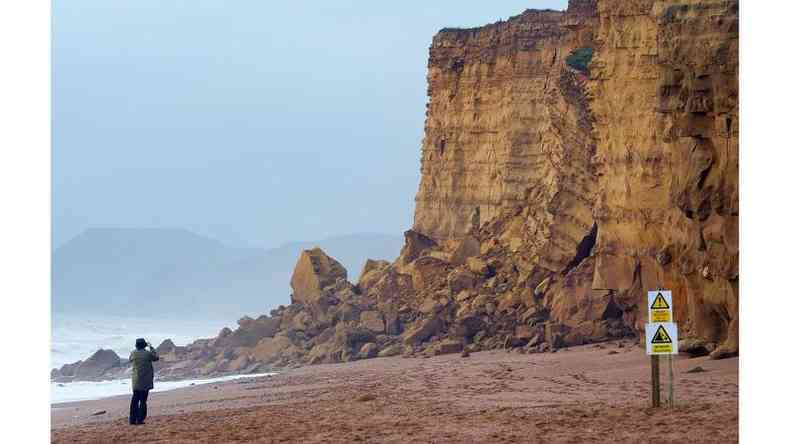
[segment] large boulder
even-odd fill
[[[428,339],[440,331],[443,325],[442,320],[438,317],[432,316],[414,325],[404,333],[403,338],[404,344],[411,345],[417,345]]]
[[[431,249],[437,246],[436,242],[427,236],[414,230],[409,230],[404,233],[405,240],[405,244],[400,253],[400,258],[405,265],[417,259],[421,255],[423,251]]]
[[[312,365],[333,362],[338,362],[342,349],[333,343],[326,342],[312,347],[306,357],[306,362]]]
[[[513,343],[527,343],[537,334],[538,328],[523,324],[519,324],[521,325],[516,325],[513,337]]]
[[[359,328],[351,327],[345,324],[338,324],[335,329],[335,337],[336,343],[353,348],[369,342],[375,342],[375,335],[365,328]]]
[[[280,318],[274,317],[260,316],[251,326],[251,330],[255,332],[255,334],[264,337],[273,337],[277,332],[280,327]]]
[[[359,288],[365,291],[378,281],[383,275],[386,269],[391,264],[385,260],[374,260],[368,259],[364,265],[357,284]]]
[[[480,253],[480,242],[475,238],[470,236],[466,236],[458,242],[458,243],[452,251],[449,261],[455,265],[463,264],[468,258],[478,256]]]
[[[456,326],[456,331],[458,336],[466,338],[472,338],[480,331],[485,329],[485,323],[482,317],[475,313],[471,313],[458,319]]]
[[[310,329],[313,324],[313,319],[308,311],[303,310],[298,313],[291,319],[290,328],[300,331],[306,332]]]
[[[352,304],[345,303],[338,305],[336,311],[336,316],[338,320],[346,322],[355,321],[359,319],[361,310],[358,306]]]
[[[173,352],[177,349],[175,345],[171,339],[165,339],[156,349],[158,354],[163,354]]]
[[[381,314],[377,311],[373,310],[370,310],[361,312],[360,317],[360,326],[374,333],[385,333],[385,324]]]
[[[292,299],[294,303],[308,304],[317,302],[325,288],[334,284],[339,279],[347,279],[347,270],[337,261],[326,254],[318,247],[308,250],[304,250],[301,254],[294,269],[290,283],[293,291]]]
[[[606,323],[602,321],[584,321],[577,326],[572,328],[563,338],[563,342],[565,346],[573,346],[605,341],[609,336],[609,335]]]
[[[278,335],[273,338],[262,338],[252,351],[252,356],[255,361],[265,363],[272,363],[281,357],[293,344],[287,335]]]
[[[122,364],[120,358],[113,350],[100,349],[90,357],[81,363],[76,369],[74,374],[75,378],[83,380],[88,379],[94,379],[100,377],[107,371]]]
[[[65,364],[59,369],[53,369],[51,373],[52,379],[59,380],[63,379],[67,380],[74,377],[77,370],[83,361],[80,360],[70,364]]]
[[[423,291],[432,286],[441,285],[443,280],[445,283],[451,267],[449,263],[437,258],[429,256],[424,256],[414,261],[410,266],[410,270],[412,277],[412,283],[415,290],[419,291]]]
[[[185,351],[185,347],[180,347],[175,345],[171,339],[165,339],[156,349],[161,361],[170,363],[178,361],[183,356]]]
[[[249,359],[248,355],[242,355],[229,362],[226,367],[226,370],[230,372],[238,372],[243,369],[247,367],[250,363],[250,359]]]
[[[367,298],[372,301],[376,301],[380,304],[392,303],[393,299],[408,299],[415,294],[412,275],[402,270],[398,271],[394,266],[390,266],[381,271],[382,276],[371,286],[364,288]]]
[[[474,287],[479,279],[477,275],[469,271],[462,268],[457,268],[449,273],[447,278],[448,286],[452,294],[455,295],[463,291]]]
[[[280,326],[280,318],[263,316],[255,319],[245,316],[238,321],[239,327],[237,330],[227,333],[224,329],[214,342],[213,346],[226,348],[247,347],[254,347],[263,338],[270,338],[275,336]]]
[[[559,323],[550,322],[545,324],[544,331],[546,340],[551,348],[556,349],[560,348],[565,346],[564,337],[569,332],[569,328],[566,325]]]
[[[494,270],[488,263],[481,259],[476,257],[471,257],[466,260],[467,266],[471,272],[477,275],[482,276],[486,279],[491,278],[494,274]]]
[[[687,353],[694,357],[709,355],[714,348],[713,344],[697,338],[687,338],[679,340],[678,345],[679,352],[683,353]]]

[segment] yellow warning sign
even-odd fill
[[[677,324],[671,323],[650,323],[646,325],[646,337],[650,338],[647,344],[647,354],[677,354]]]
[[[661,322],[673,322],[672,311],[672,295],[670,290],[662,290],[660,291],[648,291],[648,322],[652,323]]]
[[[654,310],[659,309],[668,309],[670,308],[669,304],[666,300],[661,292],[659,292],[653,302],[650,308]]]
[[[669,335],[663,325],[659,325],[651,341],[652,344],[671,344],[672,341]]]
[[[650,317],[650,322],[671,322],[671,312],[668,310],[651,310]]]

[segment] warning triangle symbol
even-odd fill
[[[668,303],[661,293],[659,292],[657,296],[652,303],[650,308],[653,309],[668,309],[670,308]]]
[[[669,335],[663,326],[664,325],[659,325],[659,326],[651,341],[652,344],[670,344],[672,343],[671,339]]]

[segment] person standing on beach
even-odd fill
[[[153,383],[154,371],[152,363],[159,360],[156,350],[142,338],[137,338],[135,345],[136,349],[130,355],[129,360],[132,366],[132,384],[133,394],[131,400],[129,422],[132,425],[138,425],[143,424],[147,414],[147,400],[149,392],[153,387]]]

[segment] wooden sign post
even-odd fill
[[[651,355],[651,373],[652,395],[652,407],[657,408],[661,406],[660,391],[660,376],[659,355]]]
[[[668,371],[669,381],[668,400],[668,404],[670,408],[674,407],[674,389],[673,360],[673,356],[671,353],[668,357]]]
[[[652,407],[656,408],[661,406],[660,386],[660,356],[665,354],[668,358],[668,377],[669,381],[668,396],[668,403],[670,407],[674,406],[674,381],[672,355],[678,354],[678,345],[677,324],[673,322],[672,311],[672,299],[671,290],[648,291],[648,322],[645,326],[646,351],[651,360]]]

